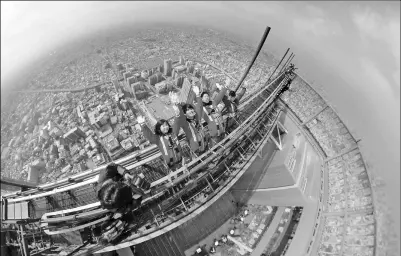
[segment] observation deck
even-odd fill
[[[376,188],[355,140],[339,117],[320,95],[313,90],[300,76],[296,75],[291,90],[278,97],[280,90],[287,79],[284,72],[257,93],[243,100],[240,107],[239,124],[225,139],[204,154],[190,162],[187,166],[169,174],[155,145],[147,148],[138,153],[119,159],[116,163],[123,165],[133,173],[142,172],[153,188],[152,197],[162,211],[145,207],[137,212],[138,222],[131,225],[137,232],[130,232],[116,245],[101,248],[87,244],[76,250],[73,254],[99,253],[136,247],[140,255],[185,255],[184,251],[197,243],[216,229],[235,213],[237,206],[229,202],[241,200],[261,204],[260,198],[266,197],[264,204],[278,205],[273,197],[267,197],[273,188],[263,188],[260,182],[244,192],[241,182],[247,179],[247,175],[264,165],[271,165],[270,159],[263,159],[269,143],[278,151],[284,149],[286,141],[281,136],[290,130],[283,119],[283,115],[294,124],[293,130],[301,133],[309,150],[313,151],[320,165],[318,178],[317,194],[310,193],[304,202],[305,211],[309,213],[302,216],[293,240],[286,249],[286,255],[383,255],[387,251],[389,239],[385,237],[384,215],[380,213],[381,202],[376,197]],[[37,188],[5,196],[8,209],[23,204],[27,206],[29,218],[33,223],[41,217],[40,228],[46,235],[56,235],[68,232],[75,232],[104,221],[105,210],[100,209],[93,189],[102,166],[93,170],[50,184],[41,185]],[[205,227],[197,233],[189,230],[199,226],[195,221],[204,223]],[[150,169],[143,168],[143,163],[161,171],[157,174]],[[164,208],[163,202],[170,202],[169,199],[179,197],[180,201],[173,201]],[[207,217],[216,216],[215,223],[205,221]],[[259,173],[255,181],[263,181],[264,173]],[[280,189],[276,188],[273,195],[279,195]],[[259,244],[252,251],[261,251]],[[182,241],[184,245],[177,245],[177,240]],[[51,225],[63,221],[63,225]],[[219,210],[216,205],[223,205]],[[248,181],[243,184],[253,183]]]

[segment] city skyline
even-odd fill
[[[69,40],[73,41],[89,33],[118,26],[125,23],[158,22],[180,22],[225,30],[253,42],[254,49],[266,25],[273,28],[263,49],[282,55],[288,46],[296,54],[295,63],[307,80],[319,89],[354,133],[362,140],[360,145],[371,168],[380,169],[387,186],[387,191],[391,197],[387,200],[399,217],[399,145],[400,113],[399,109],[400,97],[400,2],[283,2],[178,2],[174,3],[150,2],[94,2],[72,3],[68,2],[38,3],[22,3],[2,2],[2,91],[5,76],[18,72],[17,68],[32,59],[37,58]],[[400,218],[395,218],[398,225]]]

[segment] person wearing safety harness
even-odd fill
[[[101,204],[102,208],[107,209],[112,212],[117,213],[124,213],[131,209],[134,209],[140,205],[144,194],[142,190],[133,186],[136,181],[135,177],[129,173],[127,169],[121,166],[114,163],[110,163],[105,169],[101,170],[99,175],[97,189],[97,197]]]
[[[144,191],[149,191],[150,183],[145,180],[143,174],[137,175],[131,175],[125,167],[112,163],[104,169],[100,171],[97,188],[97,197],[99,200],[102,208],[107,209],[112,213],[106,221],[101,224],[101,226],[94,229],[93,233],[98,243],[105,245],[110,243],[121,235],[128,224],[133,222],[135,218],[132,211],[140,206],[143,199],[146,195]]]
[[[182,160],[182,149],[177,136],[178,132],[174,133],[173,130],[179,130],[178,127],[177,122],[174,122],[174,127],[171,127],[169,123],[165,119],[158,120],[155,126],[155,134],[145,125],[144,126],[145,120],[141,115],[137,120],[141,127],[144,137],[152,144],[156,144],[158,147],[168,167],[171,169],[178,167],[178,165]]]
[[[174,123],[174,127],[173,132],[175,136],[177,136],[181,128],[183,129],[188,143],[192,153],[198,155],[202,153],[206,150],[206,146],[205,135],[203,127],[201,124],[201,113],[199,109],[190,104],[183,104],[179,103],[179,100],[177,95],[173,93],[170,93],[170,97],[171,101],[174,105],[173,107],[176,113],[176,117]]]
[[[212,145],[218,142],[220,137],[224,135],[225,131],[224,123],[220,112],[218,106],[221,102],[225,94],[230,83],[230,79],[227,78],[226,82],[224,87],[218,84],[216,84],[220,91],[216,97],[212,100],[210,100],[210,96],[208,92],[205,91],[200,94],[199,88],[196,86],[192,88],[196,95],[196,100],[197,102],[196,107],[201,114],[201,120],[203,119],[208,125],[209,133],[212,141]]]
[[[241,98],[243,97],[246,92],[246,88],[242,87],[240,92],[237,95],[235,91],[229,90],[228,92],[228,96],[224,96],[222,100],[224,104],[224,107],[222,111],[222,116],[226,116],[227,114],[226,126],[225,126],[227,130],[238,122],[236,120],[236,116]]]

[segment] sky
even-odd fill
[[[393,206],[396,221],[400,224],[400,52],[400,2],[366,1],[326,2],[322,1],[304,2],[260,2],[229,2],[223,1],[207,2],[49,2],[1,2],[1,82],[15,74],[27,61],[46,53],[69,40],[74,40],[99,29],[110,28],[126,23],[155,22],[179,22],[216,28],[234,33],[253,42],[256,47],[266,26],[272,27],[264,47],[283,54],[288,46],[296,55],[294,60],[304,78],[317,88],[339,114],[341,118],[357,138],[361,138],[361,148],[369,165],[380,172],[387,184],[389,204]]]

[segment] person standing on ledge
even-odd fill
[[[181,128],[185,131],[186,138],[192,153],[196,156],[198,156],[203,153],[206,149],[207,143],[206,145],[204,129],[201,123],[201,113],[200,108],[196,108],[190,104],[183,104],[179,103],[178,98],[176,94],[170,94],[171,101],[174,105],[174,109],[176,113],[176,118],[174,124],[177,128],[172,130],[176,137],[177,136]]]
[[[228,129],[232,127],[235,123],[239,124],[238,123],[236,119],[236,115],[238,111],[239,103],[241,99],[244,95],[246,92],[246,88],[242,87],[240,92],[238,94],[234,91],[230,90],[228,92],[228,96],[223,97],[222,102],[223,100],[224,105],[225,105],[222,111],[222,116],[227,116],[226,125],[226,129]]]
[[[174,122],[174,126],[172,128],[166,120],[162,119],[157,122],[155,126],[155,134],[150,130],[148,126],[145,125],[145,117],[139,116],[137,120],[141,127],[144,137],[152,144],[156,144],[162,155],[164,160],[168,167],[172,170],[177,168],[183,159],[182,155],[182,149],[177,137],[178,133],[172,131],[179,130],[177,122]]]
[[[219,110],[218,105],[222,100],[225,94],[230,83],[230,79],[227,79],[224,87],[217,84],[215,85],[220,91],[216,97],[212,100],[210,100],[210,96],[208,92],[205,91],[200,94],[200,91],[198,87],[193,87],[193,90],[196,95],[196,100],[197,102],[196,107],[201,114],[201,118],[208,124],[209,134],[212,141],[212,146],[219,141],[220,136],[224,135],[225,131],[224,123]]]

